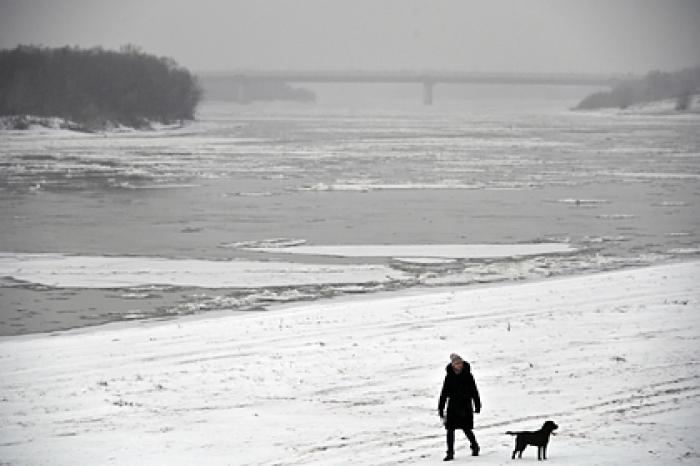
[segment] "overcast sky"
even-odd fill
[[[97,46],[116,48],[123,44],[136,44],[146,52],[168,56],[195,71],[243,69],[288,70],[292,69],[517,71],[530,72],[624,72],[643,73],[651,69],[670,70],[700,64],[700,0],[286,0],[110,0],[0,0],[0,49],[23,44]]]

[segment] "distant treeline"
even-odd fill
[[[194,76],[171,59],[143,53],[135,46],[124,46],[119,52],[99,48],[81,49],[72,47],[50,48],[31,46],[19,46],[10,50],[0,50],[0,115],[32,115],[44,117],[59,117],[77,122],[90,129],[101,128],[109,124],[120,124],[135,127],[144,127],[151,121],[170,122],[193,119],[195,110],[201,96],[201,90]]]
[[[666,99],[676,99],[676,109],[680,111],[689,109],[694,95],[700,93],[700,66],[675,72],[667,72],[655,71],[649,72],[643,79],[626,80],[617,85],[610,91],[594,93],[581,101],[576,108],[580,109],[611,108],[615,107],[624,109],[632,105]]]

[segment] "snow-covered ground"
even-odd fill
[[[477,288],[417,290],[306,304],[240,317],[189,318],[167,322],[108,326],[52,335],[0,338],[0,463],[22,464],[439,464],[444,453],[444,433],[435,410],[449,352],[457,351],[470,361],[483,398],[483,412],[476,417],[476,434],[482,446],[481,458],[469,458],[467,441],[458,435],[456,463],[509,464],[513,441],[504,431],[537,428],[548,418],[561,426],[548,451],[550,464],[699,464],[700,380],[698,345],[700,334],[700,261],[534,282]],[[521,464],[536,462],[536,451],[528,446]]]

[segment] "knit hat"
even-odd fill
[[[459,362],[464,362],[462,358],[458,354],[454,353],[451,353],[450,355],[450,359],[452,363]]]

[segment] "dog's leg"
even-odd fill
[[[523,443],[521,439],[517,437],[515,437],[515,450],[513,450],[513,455],[510,459],[515,459],[515,454],[517,453],[518,454],[518,458],[522,458],[523,456],[523,451],[527,445]]]
[[[545,460],[547,459],[546,454],[547,446],[546,444],[542,447],[543,451],[543,459]]]
[[[541,461],[542,459],[542,447],[538,445],[537,450],[538,461]]]
[[[522,451],[524,450],[525,446],[516,438],[515,448],[514,449],[512,455],[512,459],[515,459],[517,453],[518,455],[518,452],[521,458],[522,456]]]

